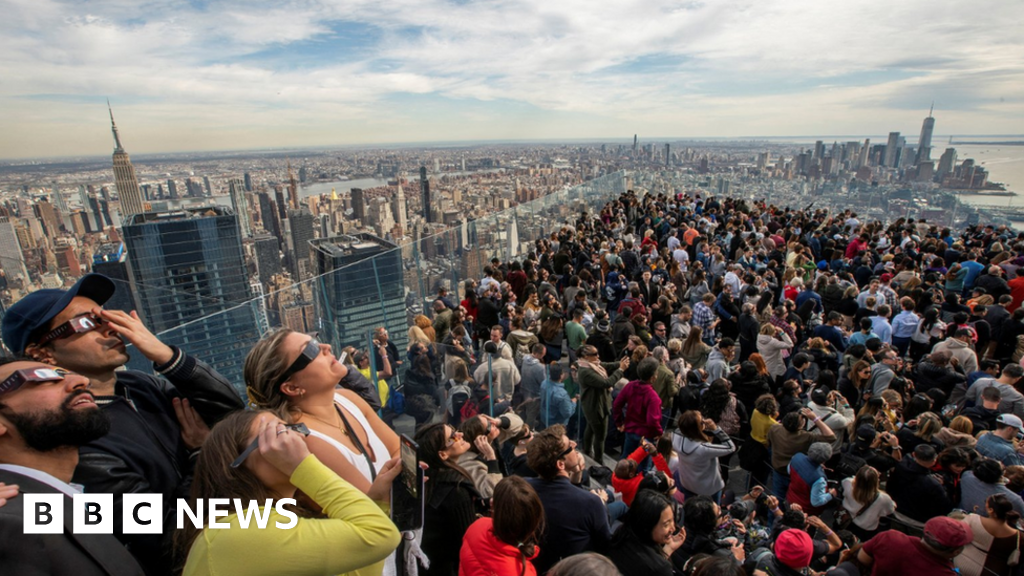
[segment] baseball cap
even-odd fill
[[[964,523],[945,516],[941,516],[930,519],[926,523],[924,529],[924,535],[936,543],[947,548],[952,549],[963,547],[973,541],[973,536],[971,532]]]
[[[875,438],[877,434],[876,430],[872,426],[868,425],[862,425],[857,428],[856,433],[856,437],[860,440],[866,442],[872,442]]]
[[[881,282],[884,283],[890,282],[892,279],[892,275],[889,273],[883,273],[880,278]]]
[[[811,398],[812,402],[820,406],[826,406],[829,404],[828,397],[830,390],[824,386],[816,386],[811,394]]]
[[[1015,428],[1019,431],[1024,432],[1024,422],[1017,416],[1013,414],[1002,414],[996,418],[996,422],[1001,424]]]
[[[775,542],[774,551],[776,557],[780,562],[789,567],[798,570],[809,566],[812,558],[813,544],[810,536],[806,532],[796,529],[788,529],[781,533]]]
[[[102,306],[115,293],[115,286],[112,280],[101,274],[91,273],[85,275],[68,290],[52,289],[38,290],[27,295],[9,308],[0,323],[0,330],[4,344],[15,354],[22,354],[29,343],[31,338],[37,331],[46,326],[67,307],[75,296],[82,296],[90,299]]]

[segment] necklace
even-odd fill
[[[310,413],[302,411],[302,413],[307,416],[317,421],[326,425],[336,427],[343,434],[341,435],[347,436],[348,434],[347,430],[344,428],[340,422],[334,423],[327,422],[315,416]],[[340,414],[339,419],[340,421]]]

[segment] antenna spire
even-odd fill
[[[122,151],[123,148],[120,142],[118,130],[112,113],[112,109],[110,105],[109,98],[107,98],[108,110],[110,116],[111,122],[112,131],[115,142],[115,151]]]
[[[934,101],[932,101],[931,106],[929,112],[929,117],[932,117],[933,114],[932,114],[934,107]]]

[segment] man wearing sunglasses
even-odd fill
[[[79,457],[79,447],[106,434],[110,426],[109,420],[99,408],[88,388],[89,380],[83,376],[47,364],[19,359],[1,358],[0,363],[0,482],[18,487],[20,495],[12,498],[0,510],[0,554],[4,573],[64,575],[142,575],[142,569],[118,540],[110,535],[73,533],[73,495],[81,492],[81,487],[70,483]],[[24,534],[24,517],[35,513],[25,509],[25,494],[64,494],[63,517],[52,519],[63,526],[63,534]]]
[[[13,351],[52,366],[60,366],[88,378],[97,403],[112,423],[109,434],[83,445],[73,479],[92,493],[115,493],[115,535],[122,539],[150,575],[170,574],[172,562],[167,558],[174,521],[174,498],[186,496],[192,473],[191,453],[200,446],[210,427],[230,412],[244,407],[239,395],[226,380],[208,365],[162,342],[143,325],[137,314],[100,308],[115,292],[113,280],[98,274],[86,274],[68,291],[49,289],[32,292],[10,307],[0,323],[4,343]],[[123,535],[121,529],[120,495],[127,493],[163,493],[165,500],[165,528],[162,535]],[[153,363],[153,369],[164,378],[137,371],[119,370],[128,360],[127,343]]]

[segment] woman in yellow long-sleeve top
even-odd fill
[[[246,510],[251,499],[263,504],[267,499],[293,498],[298,488],[320,506],[326,518],[314,517],[308,511],[296,510],[298,518],[291,529],[279,528],[276,524],[289,525],[293,519],[272,509],[265,528],[258,528],[255,517],[250,517],[249,528],[243,528],[234,512],[219,521],[231,525],[224,529],[196,529],[186,519],[186,528],[175,535],[179,551],[187,554],[182,576],[244,574],[248,576],[307,575],[325,576],[349,572],[378,562],[392,553],[400,542],[400,534],[385,512],[388,495],[386,489],[401,470],[397,459],[390,460],[382,469],[368,493],[364,494],[322,464],[309,451],[301,435],[269,412],[238,412],[226,418],[213,429],[204,444],[196,466],[191,495],[194,510],[197,499],[208,505],[211,498],[239,499]],[[236,467],[230,465],[256,440],[258,448]]]

